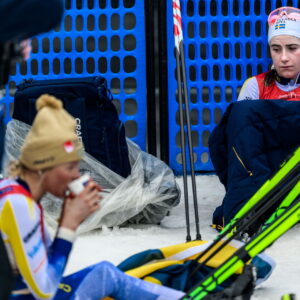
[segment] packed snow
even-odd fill
[[[164,218],[160,225],[138,225],[127,227],[104,228],[79,236],[74,245],[71,256],[67,265],[66,274],[69,274],[94,263],[104,260],[117,264],[132,254],[148,249],[155,248],[159,248],[185,242],[186,238],[186,223],[183,193],[182,192],[180,204],[171,211],[170,215]],[[257,300],[279,300],[284,293],[294,293],[300,297],[299,272],[300,274],[300,257],[299,253],[300,241],[300,225],[297,225],[288,232],[272,245],[266,252],[276,261],[277,265],[273,273],[269,279],[256,289],[252,299]],[[196,176],[198,205],[200,222],[200,231],[203,240],[212,240],[216,236],[217,232],[210,227],[212,214],[216,206],[220,204],[225,193],[224,189],[217,176],[214,175]],[[192,240],[195,238],[195,222],[191,188],[189,194],[190,219]],[[183,181],[182,177],[177,177],[176,179],[183,192]],[[189,189],[191,184],[189,180]]]

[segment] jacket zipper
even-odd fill
[[[238,154],[234,146],[232,147],[235,154],[237,158],[241,164],[248,174],[249,176],[253,176],[253,173],[247,168],[242,160]]]

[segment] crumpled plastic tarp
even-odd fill
[[[80,167],[81,174],[88,173],[103,189],[102,194],[103,198],[100,204],[101,208],[86,219],[79,227],[77,231],[81,233],[100,228],[104,225],[109,227],[133,223],[136,224],[157,224],[167,215],[171,208],[177,205],[180,199],[180,190],[177,184],[172,170],[163,162],[157,158],[141,150],[138,145],[127,139],[129,151],[129,156],[132,169],[130,174],[126,179],[120,176],[109,169],[91,156],[85,152]],[[30,126],[20,121],[12,119],[7,125],[5,140],[5,150],[3,162],[3,168],[4,176],[7,176],[6,171],[9,161],[17,159],[20,153],[20,149],[29,130]],[[45,219],[50,226],[56,228],[62,205],[62,200],[55,197],[47,193],[43,198],[41,202],[45,211]]]

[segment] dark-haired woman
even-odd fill
[[[300,100],[300,15],[300,9],[291,7],[282,7],[271,12],[268,18],[269,31],[268,32],[268,40],[271,56],[273,63],[272,69],[269,71],[250,78],[246,80],[239,95],[238,100],[272,99],[278,99],[294,101]]]

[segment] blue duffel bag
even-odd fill
[[[76,78],[70,78],[50,80],[26,80],[18,86],[15,95],[14,104],[13,119],[21,121],[29,125],[31,125],[36,114],[35,103],[37,98],[43,94],[50,94],[62,100],[64,107],[75,119],[77,123],[76,132],[79,138],[82,139],[86,152],[110,169],[125,178],[130,174],[131,170],[128,153],[128,147],[126,141],[124,124],[120,121],[116,108],[113,103],[111,94],[107,87],[106,79],[100,76],[92,76],[94,77]]]

